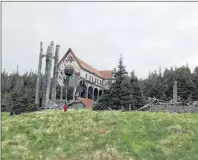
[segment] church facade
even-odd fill
[[[74,94],[72,95],[77,95],[82,98],[86,98],[91,99],[94,101],[98,101],[99,97],[101,96],[104,91],[108,89],[111,83],[113,83],[113,73],[112,75],[113,70],[103,70],[101,71],[94,68],[82,60],[77,57],[74,53],[70,47],[60,61],[58,65],[59,71],[63,71],[65,66],[69,65],[73,67],[74,69],[74,73],[77,77],[78,75],[78,84],[75,88],[74,86]]]

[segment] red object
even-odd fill
[[[90,99],[84,98],[79,98],[81,102],[85,105],[86,108],[92,108],[93,106],[94,101]]]
[[[65,103],[64,108],[64,112],[67,112],[68,107]]]

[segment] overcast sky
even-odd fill
[[[3,3],[2,8],[2,27],[3,38],[2,49],[3,53],[2,58],[3,63],[2,68],[10,72],[16,69],[17,63],[22,74],[25,70],[33,69],[33,71],[37,71],[39,52],[39,44],[42,40],[44,44],[44,54],[48,46],[52,40],[56,44],[60,44],[60,59],[70,46],[77,56],[98,70],[113,69],[117,64],[121,53],[124,59],[124,63],[127,67],[127,71],[135,70],[136,75],[140,78],[148,75],[149,71],[158,70],[159,66],[163,68],[167,67],[184,65],[187,63],[192,70],[198,63],[198,3],[107,3],[41,3]]]

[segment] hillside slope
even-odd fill
[[[45,159],[52,160],[105,160],[109,159],[116,160],[156,160],[178,160],[176,159],[185,160],[198,160],[198,114],[178,114],[160,113],[138,112],[100,111],[102,112],[98,112],[87,110],[76,110],[65,113],[58,110],[46,110],[48,111],[38,112],[15,116],[9,117],[7,113],[2,113],[2,160],[41,160]]]

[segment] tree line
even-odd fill
[[[40,106],[36,106],[35,103],[36,82],[37,80],[37,73],[32,72],[32,71],[24,73],[25,74],[19,75],[18,71],[8,74],[5,69],[1,74],[1,99],[2,97],[1,110],[3,112],[9,112],[14,111],[15,113],[28,112],[36,111],[40,109],[42,101],[42,99],[40,99]],[[43,85],[42,83],[45,75],[41,75],[40,93],[40,97],[42,97],[43,89]],[[68,90],[68,94],[67,97],[69,100],[72,99],[73,88],[70,87]],[[57,94],[55,98],[60,99],[61,90],[59,85],[58,87],[57,85]],[[66,94],[65,87],[63,90],[63,97],[61,98],[65,99]]]
[[[166,68],[162,73],[161,67],[156,71],[150,72],[147,78],[143,79],[139,79],[135,74],[135,71],[128,73],[123,63],[123,59],[124,58],[120,57],[118,65],[115,69],[114,67],[113,75],[115,82],[111,84],[110,88],[101,96],[98,102],[94,105],[94,109],[98,110],[105,109],[122,109],[120,108],[129,109],[131,106],[131,109],[139,108],[140,107],[147,103],[147,97],[155,97],[162,100],[166,101],[170,101],[173,96],[173,84],[175,80],[177,81],[178,95],[180,101],[189,102],[198,100],[198,67],[197,65],[192,73],[190,69],[187,65],[179,67],[170,67],[170,69]],[[20,112],[29,112],[34,111],[39,109],[38,106],[35,106],[35,91],[37,74],[31,71],[25,73],[21,75],[17,71],[12,73],[7,73],[5,69],[1,74],[1,94],[2,100],[1,107],[1,111],[9,112],[13,110]],[[72,99],[72,95],[73,89],[69,87],[67,98],[68,100]],[[57,86],[57,99],[60,99],[60,86]],[[43,87],[42,82],[41,84],[40,93],[42,95]],[[63,91],[63,100],[65,97],[65,88]],[[41,74],[41,83],[44,77],[45,76]]]
[[[166,101],[171,101],[173,94],[173,86],[175,80],[177,83],[178,101],[187,102],[192,102],[198,100],[198,67],[197,65],[192,73],[188,65],[183,66],[179,67],[170,67],[170,69],[166,68],[162,73],[161,67],[159,67],[158,71],[154,71],[149,73],[148,77],[144,79],[138,79],[133,70],[130,74],[127,73],[126,68],[123,64],[123,59],[124,58],[120,57],[118,66],[114,70],[113,75],[115,82],[110,87],[101,97],[98,102],[94,106],[94,110],[113,109],[135,109],[140,107],[148,103],[148,97],[154,97],[161,100]]]

